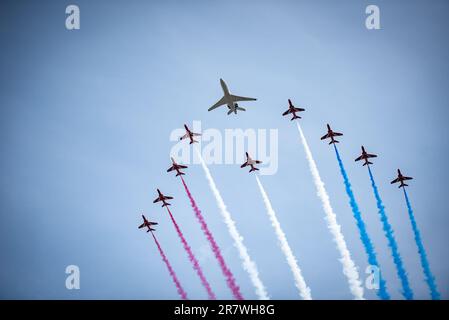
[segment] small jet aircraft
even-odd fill
[[[201,134],[192,132],[187,126],[188,125],[184,124],[184,127],[186,131],[186,134],[184,136],[180,137],[180,141],[181,140],[188,138],[190,139],[190,144],[194,143],[195,142],[199,142],[193,139],[193,137],[197,136],[201,136]]]
[[[374,164],[367,159],[372,158],[377,157],[377,155],[372,154],[368,154],[365,150],[363,146],[362,147],[362,155],[354,160],[356,161],[365,160],[365,164],[364,162],[363,166],[371,164]]]
[[[410,177],[407,177],[402,175],[401,171],[398,168],[397,173],[398,171],[398,177],[392,181],[391,180],[391,184],[397,183],[400,182],[399,188],[404,187],[409,185],[403,182],[407,180],[411,180],[414,178]]]
[[[158,195],[158,197],[152,202],[154,203],[158,203],[156,202],[162,201],[163,204],[162,207],[172,205],[167,202],[166,201],[166,200],[170,200],[174,198],[170,196],[164,196],[159,189],[157,189]]]
[[[188,166],[177,164],[175,161],[173,157],[171,157],[172,162],[172,166],[168,169],[167,168],[167,172],[172,172],[170,171],[176,170],[177,173],[176,176],[183,175],[185,175],[186,174],[179,169],[186,169],[187,167]]]
[[[362,155],[356,159],[354,160],[356,161],[365,160],[365,163],[363,165],[365,166],[369,164],[374,164],[367,159],[371,158],[376,158],[377,156],[378,155],[366,153],[365,149],[362,145]]]
[[[328,145],[338,143],[340,142],[336,140],[333,138],[336,136],[341,136],[344,134],[336,132],[335,132],[331,129],[329,124],[327,124],[327,128],[328,130],[327,134],[322,137],[321,136],[321,140],[327,139],[330,138],[331,140]]]
[[[259,164],[263,162],[259,160],[253,160],[249,155],[247,151],[246,153],[246,158],[247,158],[246,162],[241,165],[241,168],[243,168],[249,165],[251,168],[249,172],[255,171],[260,169],[254,167],[254,164]]]
[[[285,116],[289,114],[293,114],[293,118],[292,116],[291,121],[295,119],[301,119],[301,117],[297,115],[296,116],[296,112],[306,111],[302,108],[298,108],[293,105],[290,99],[288,99],[289,107],[290,108],[281,115]]]
[[[144,215],[142,215],[143,221],[143,223],[138,227],[139,229],[142,228],[147,227],[147,229],[148,227],[147,232],[153,231],[157,231],[150,226],[156,225],[159,223],[148,221]]]
[[[223,80],[224,79],[220,79],[220,82],[224,95],[221,99],[208,109],[208,111],[211,111],[223,105],[227,105],[227,106],[229,110],[227,114],[229,115],[234,112],[236,115],[238,110],[242,111],[246,111],[246,109],[239,107],[237,103],[235,102],[242,101],[255,101],[258,99],[246,97],[233,95],[231,94],[230,93],[226,84]]]

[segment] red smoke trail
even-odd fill
[[[232,273],[227,266],[221,253],[221,251],[208,227],[206,222],[201,212],[197,206],[195,201],[189,189],[181,175],[181,179],[184,186],[186,192],[190,200],[192,207],[204,233],[210,244],[216,258],[219,263],[222,272],[226,279],[227,284],[231,291],[235,299],[240,300],[244,299],[240,292],[240,289],[236,283],[234,277]]]
[[[155,236],[153,232],[151,232],[151,233],[160,253],[160,254],[168,269],[169,273],[172,278],[175,285],[179,294],[183,300],[188,300],[187,295],[186,293],[182,287],[177,277],[168,260],[160,245]]]
[[[213,300],[217,299],[211,288],[210,285],[205,277],[201,268],[199,264],[185,238],[167,205],[166,208],[169,214],[171,219],[184,247],[185,251],[186,251],[193,266],[199,277],[208,294],[209,299]]]

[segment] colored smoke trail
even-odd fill
[[[425,278],[430,290],[432,299],[435,300],[440,300],[440,293],[439,293],[435,282],[435,278],[431,272],[429,263],[427,259],[427,256],[416,221],[414,215],[406,190],[403,188],[405,198],[407,206],[409,216],[412,227],[414,234],[416,245],[417,245],[421,263],[425,276]]]
[[[403,296],[408,300],[413,299],[413,293],[409,285],[407,274],[404,268],[403,264],[402,259],[399,253],[398,248],[393,232],[391,225],[389,223],[388,218],[385,211],[385,208],[381,199],[369,165],[368,164],[368,169],[372,187],[376,200],[378,210],[383,226],[384,231],[388,241],[389,246],[392,252],[393,260],[395,264],[398,276],[400,279],[403,290],[402,291]]]
[[[318,169],[301,127],[298,122],[296,122],[297,126],[310,168],[317,191],[317,195],[321,199],[323,208],[325,212],[327,224],[337,246],[337,248],[340,254],[340,261],[343,266],[343,273],[347,278],[351,292],[355,299],[363,300],[363,289],[360,281],[358,272],[348,249],[343,235],[341,231],[341,226],[337,223],[336,215],[331,207],[329,197],[322,181],[320,177]]]
[[[195,148],[205,174],[215,198],[221,214],[230,234],[239,253],[240,258],[242,261],[243,267],[248,273],[252,283],[256,290],[256,293],[260,300],[268,300],[269,298],[264,285],[259,276],[256,264],[251,260],[246,247],[243,242],[243,238],[237,230],[235,223],[226,207],[226,206],[208,168],[205,163],[199,150]]]
[[[360,238],[364,246],[365,250],[368,257],[368,262],[370,265],[377,266],[380,270],[377,258],[376,253],[373,245],[367,232],[366,227],[357,203],[351,187],[351,185],[338,150],[334,143],[334,147],[339,165],[341,174],[343,178],[346,192],[349,198],[350,205],[360,234]],[[389,300],[390,296],[387,291],[385,280],[384,281],[380,275],[379,284],[379,289],[377,293],[380,298],[384,300]]]
[[[177,289],[178,294],[180,295],[183,300],[188,300],[187,295],[180,283],[173,269],[166,256],[153,232],[151,232],[151,233],[156,244],[160,254],[163,260],[166,265],[170,275]]]
[[[207,224],[192,195],[186,183],[181,175],[181,179],[186,192],[190,200],[192,207],[204,233],[209,242],[213,252],[219,264],[223,274],[225,276],[227,284],[231,291],[235,299],[239,300],[243,300],[243,297],[240,292],[240,289],[236,283],[234,277],[232,273],[228,267],[221,253],[221,251],[212,234],[209,229]]]
[[[289,245],[285,234],[282,229],[278,220],[275,212],[272,207],[271,203],[266,192],[257,175],[256,174],[256,179],[269,217],[272,225],[274,229],[280,245],[282,251],[293,274],[295,280],[295,284],[299,291],[301,297],[305,300],[312,300],[310,290],[307,286],[301,272],[296,259]]]
[[[174,218],[168,206],[166,206],[168,212],[177,232],[180,238],[185,250],[187,253],[192,264],[194,269],[198,275],[200,279],[202,284],[205,288],[208,294],[209,299],[213,300],[217,299],[210,286],[210,285],[205,277],[201,268],[199,264],[185,238],[177,223]]]

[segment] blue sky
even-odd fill
[[[159,222],[157,235],[190,298],[205,299],[206,293],[192,269],[164,209],[152,204],[156,187],[175,197],[172,210],[219,298],[232,298],[190,207],[180,181],[165,172],[169,165],[170,131],[200,119],[203,128],[279,129],[279,168],[277,174],[261,178],[315,299],[351,299],[350,293],[312,181],[296,127],[280,114],[286,109],[288,97],[306,110],[301,122],[351,252],[363,279],[367,261],[350,208],[333,149],[318,139],[325,133],[325,123],[344,133],[339,147],[392,297],[400,299],[400,286],[380,223],[366,168],[353,161],[364,144],[369,151],[378,154],[373,170],[417,299],[429,299],[402,193],[389,184],[398,168],[414,178],[408,191],[442,298],[449,298],[448,207],[446,196],[448,141],[448,74],[447,15],[449,4],[444,1],[343,1],[337,4],[332,1],[46,1],[3,1],[0,5],[0,117],[1,149],[0,298],[123,299],[179,298],[150,236],[136,229],[142,213]],[[298,299],[291,273],[279,249],[254,178],[234,164],[209,166],[272,298]],[[200,166],[191,165],[186,179],[246,298],[257,298],[235,250]],[[206,110],[222,96],[219,78],[225,79],[233,93],[258,97],[258,102],[243,104],[248,112],[227,117],[223,108],[210,113]],[[65,6],[76,2],[81,11],[81,30],[65,30]],[[65,267],[73,263],[81,267],[81,290],[65,289]],[[365,7],[376,3],[381,9],[381,30],[365,29]],[[366,298],[377,299],[374,292],[366,290]]]

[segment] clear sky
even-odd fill
[[[414,178],[408,191],[442,298],[449,298],[448,204],[447,200],[448,114],[449,47],[447,42],[449,2],[443,1],[255,1],[2,1],[0,5],[0,173],[0,298],[74,299],[81,298],[146,299],[179,298],[150,236],[137,228],[141,213],[158,222],[157,235],[190,298],[206,299],[206,294],[189,263],[165,210],[152,204],[157,188],[174,197],[172,210],[219,298],[232,298],[196,220],[180,181],[165,172],[169,165],[170,132],[197,119],[204,129],[279,129],[279,168],[275,175],[260,177],[315,299],[348,299],[352,297],[339,263],[337,251],[324,222],[324,216],[294,124],[280,114],[286,109],[288,97],[306,110],[301,122],[354,260],[364,280],[367,262],[332,148],[319,140],[327,123],[344,134],[339,147],[392,297],[400,299],[400,286],[378,215],[366,168],[354,162],[363,143],[369,152],[378,154],[373,169],[416,299],[429,299],[402,192],[389,184],[399,167]],[[299,299],[292,276],[278,246],[254,178],[236,165],[210,165],[211,172],[257,266],[271,298]],[[239,260],[200,165],[189,166],[186,179],[246,298],[256,298],[253,287]],[[206,110],[222,96],[219,79],[223,78],[235,94],[258,97],[257,102],[241,103],[248,112],[227,116],[224,108],[210,113]],[[81,9],[81,30],[65,30],[65,6],[75,2]],[[65,267],[72,264],[80,266],[81,290],[65,289]],[[381,14],[381,30],[365,29],[366,5],[378,4]],[[375,293],[366,289],[366,298],[377,299]]]

